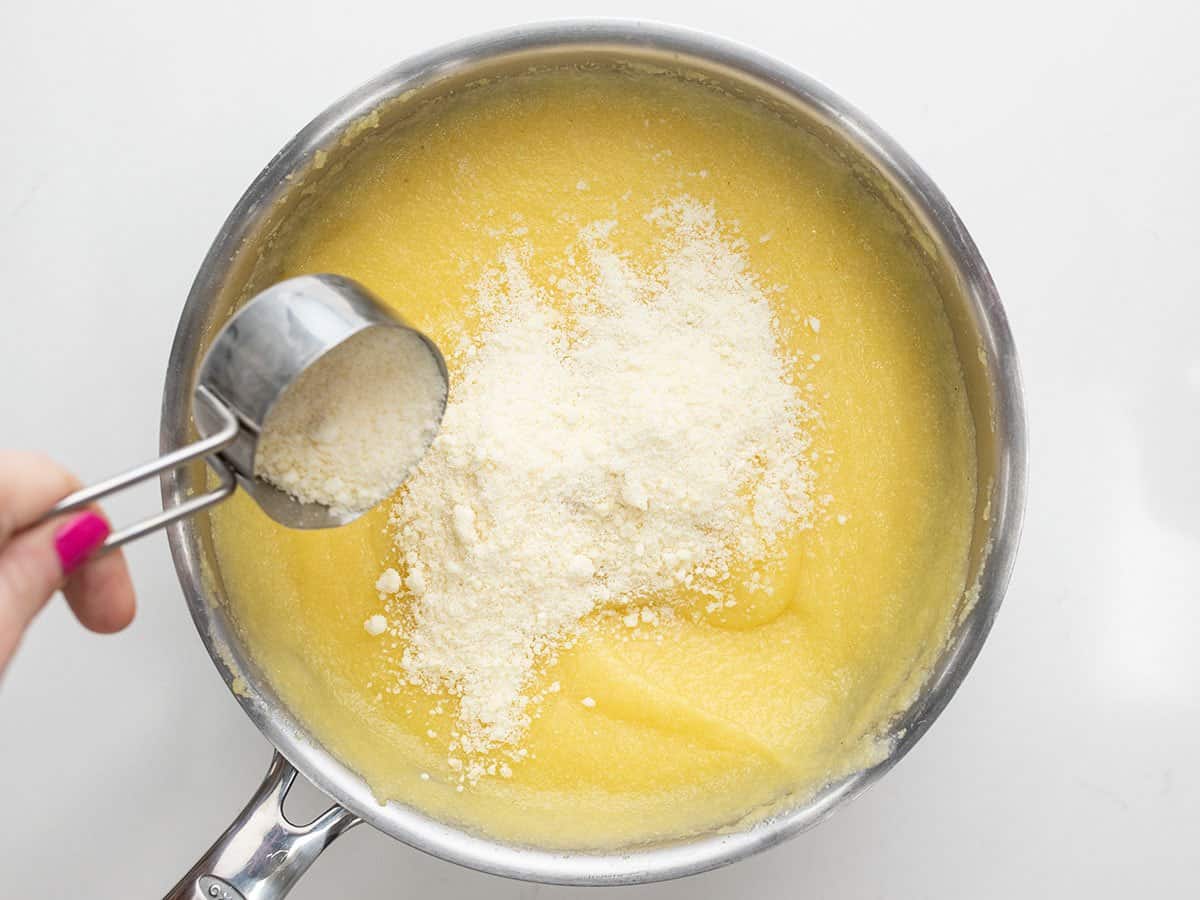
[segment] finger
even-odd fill
[[[116,550],[89,561],[67,579],[62,591],[76,617],[89,630],[104,634],[120,631],[130,623],[134,616],[136,606],[134,590],[124,554]]]
[[[0,547],[17,532],[35,521],[63,497],[80,488],[80,483],[72,473],[43,455],[20,451],[0,450]]]
[[[17,534],[0,552],[0,669],[6,664],[29,623],[63,582],[64,574],[79,566],[103,541],[109,530],[107,522],[96,513],[89,511],[74,516],[66,522],[49,522]]]

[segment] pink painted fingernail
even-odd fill
[[[103,517],[93,512],[86,512],[77,516],[55,533],[55,546],[64,574],[69,574],[81,565],[104,541],[111,531],[109,524]]]

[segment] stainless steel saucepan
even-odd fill
[[[399,127],[420,103],[479,79],[552,64],[628,62],[702,75],[737,94],[760,101],[824,140],[900,217],[923,252],[942,293],[966,379],[979,448],[979,510],[968,579],[979,588],[973,605],[965,597],[959,623],[914,704],[890,726],[894,749],[884,761],[834,783],[789,809],[740,829],[611,853],[561,852],[504,843],[465,831],[398,803],[378,804],[362,779],[322,747],[277,696],[227,618],[224,591],[204,516],[177,522],[168,529],[172,554],[194,621],[215,665],[248,715],[277,750],[266,781],[236,821],[169,896],[263,900],[282,896],[329,842],[360,820],[442,859],[500,875],[553,883],[594,885],[645,882],[696,873],[744,858],[814,825],[882,776],[913,746],[948,702],[979,652],[1005,591],[1018,539],[1025,487],[1025,427],[1014,344],[994,284],[969,234],[941,192],[900,147],[853,107],[802,74],[743,47],[694,32],[632,22],[576,22],[517,28],[456,43],[396,66],[325,110],[293,139],[254,181],[219,232],[198,274],[178,326],[165,385],[160,439],[165,452],[195,439],[191,400],[200,364],[212,335],[246,297],[257,265],[279,223],[298,213],[328,164],[353,154],[361,131]],[[300,827],[283,818],[281,801],[297,770],[333,799],[334,805],[314,822]],[[205,489],[203,465],[196,463],[163,476],[163,504],[173,506]]]

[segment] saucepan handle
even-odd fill
[[[254,796],[226,831],[167,895],[164,900],[273,900],[284,897],[327,845],[342,833],[359,822],[358,817],[337,805],[332,806],[307,825],[297,826],[285,817],[282,806],[287,793],[296,776],[296,771],[279,753],[275,753],[266,777]]]

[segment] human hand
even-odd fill
[[[81,486],[71,473],[42,455],[0,449],[0,674],[4,671],[26,628],[56,590],[61,588],[76,617],[87,629],[104,634],[121,630],[132,620],[136,606],[133,587],[123,553],[111,552],[94,559],[87,559],[109,534],[108,522],[94,509],[68,514],[30,528],[54,503]]]

